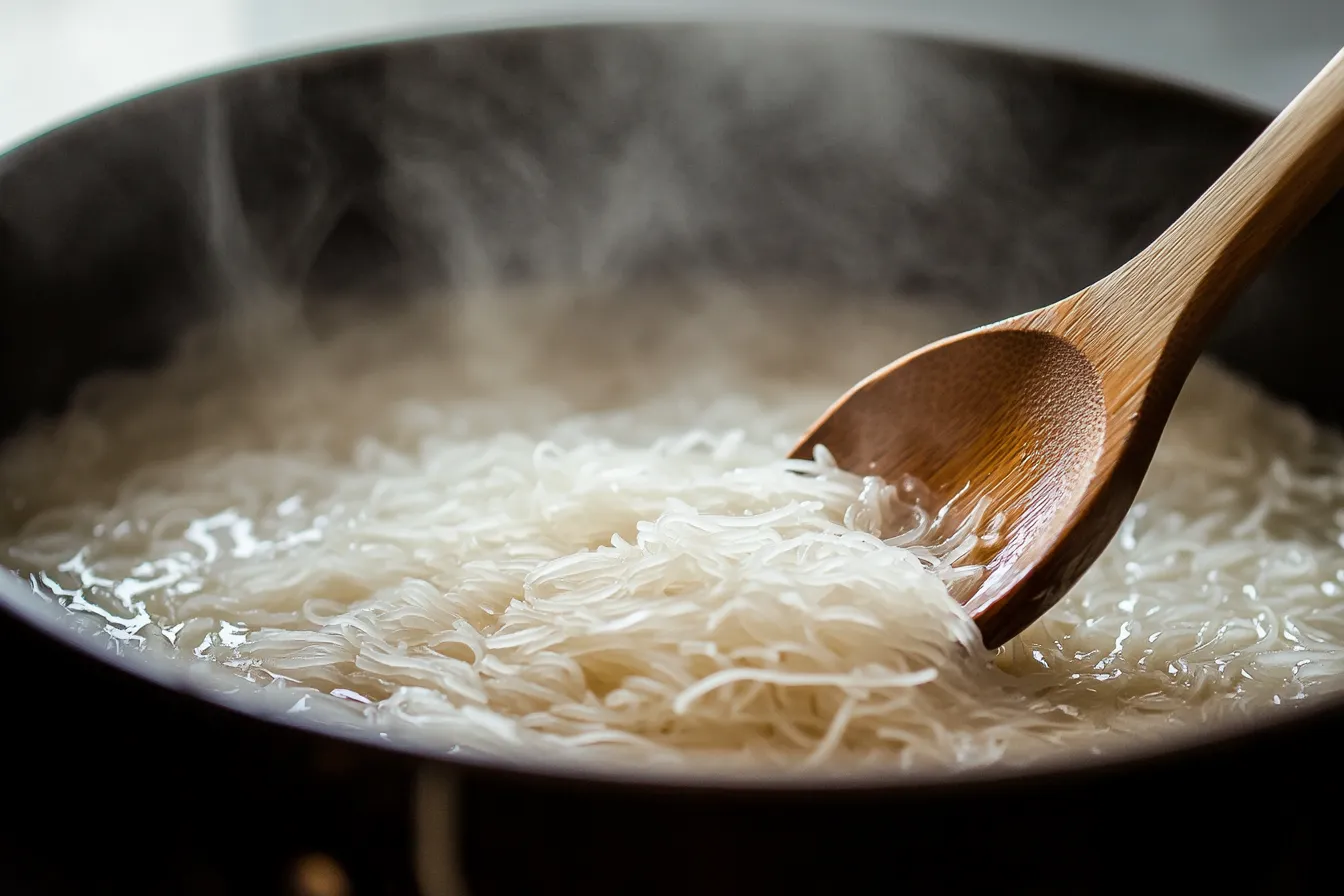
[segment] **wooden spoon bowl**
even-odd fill
[[[817,444],[826,445],[841,466],[854,472],[884,474],[897,469],[915,474],[938,497],[981,492],[982,483],[993,482],[984,517],[1002,516],[1004,537],[986,554],[973,553],[965,560],[985,564],[986,574],[966,604],[983,629],[992,622],[992,603],[977,614],[987,596],[997,594],[1023,564],[1036,576],[1053,574],[1041,553],[1052,548],[1059,556],[1058,532],[1083,499],[1101,456],[1106,426],[1106,411],[1101,379],[1091,362],[1073,344],[1050,333],[1011,329],[982,331],[931,345],[903,359],[901,376],[875,374],[846,396],[844,413],[825,416],[793,453],[809,457]],[[901,426],[850,426],[851,414],[866,418],[892,413],[897,408]],[[949,507],[948,523],[955,529],[973,502],[961,499]],[[1035,590],[1040,599],[1051,599],[1047,591]]]

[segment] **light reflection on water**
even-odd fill
[[[172,531],[158,531],[153,538],[173,547],[162,555],[141,560],[120,575],[100,574],[108,565],[93,555],[89,545],[55,566],[52,573],[42,571],[30,577],[35,588],[47,594],[69,610],[97,617],[108,635],[120,642],[142,646],[149,637],[159,637],[169,646],[175,648],[189,621],[172,619],[172,599],[201,593],[208,568],[223,558],[242,560],[278,555],[321,540],[325,516],[314,517],[306,527],[265,535],[259,534],[256,520],[235,507],[214,514],[186,520],[177,539]],[[249,629],[235,622],[210,620],[214,624],[206,630],[197,624],[188,635],[200,637],[192,653],[205,659],[221,648],[227,654],[244,643]],[[113,540],[130,540],[144,537],[133,520],[122,520],[112,524],[100,523],[92,530],[96,536],[111,535]],[[303,508],[302,497],[295,495],[280,502],[273,512],[281,521],[293,520]],[[145,600],[146,595],[165,606],[155,608],[162,617],[158,621]]]

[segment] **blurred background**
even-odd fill
[[[764,13],[797,20],[820,16],[959,37],[1089,59],[1164,76],[1267,108],[1278,108],[1337,50],[1344,23],[1342,0],[899,0],[576,0],[84,0],[6,0],[0,6],[0,145],[8,145],[87,110],[155,85],[251,59],[283,55],[325,45],[356,43],[375,37],[474,27],[498,21],[725,17],[746,18]]]

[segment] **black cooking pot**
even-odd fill
[[[639,300],[641,284],[717,276],[745,283],[810,282],[822,296],[882,291],[957,303],[985,322],[1065,296],[1116,266],[1168,224],[1261,129],[1265,117],[1162,85],[1050,61],[856,31],[623,27],[524,30],[390,44],[262,65],[158,92],[54,131],[0,160],[0,432],[35,414],[57,412],[78,381],[101,369],[155,364],[186,325],[218,313],[237,297],[301,292],[316,324],[332,309],[484,284],[604,280]],[[629,771],[587,772],[394,751],[375,738],[322,733],[300,716],[197,685],[181,664],[160,664],[70,628],[67,618],[11,577],[0,580],[4,657],[10,672],[4,891],[230,893],[278,891],[298,858],[318,852],[337,859],[359,893],[683,893],[880,890],[944,885],[1108,891],[1161,885],[1299,890],[1334,870],[1322,817],[1344,794],[1337,765],[1344,704],[1330,700],[1104,762],[1086,756],[1024,772],[910,779],[895,774],[828,781],[643,778]],[[1344,422],[1339,356],[1344,208],[1334,202],[1239,303],[1215,340],[1218,357],[1325,421]]]

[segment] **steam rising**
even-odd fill
[[[824,289],[954,299],[985,321],[1062,297],[1109,270],[1166,224],[1237,146],[1224,127],[1191,130],[1188,118],[1172,114],[1138,128],[1121,94],[1098,93],[1034,63],[858,30],[777,27],[681,26],[547,29],[453,36],[285,62],[190,84],[84,123],[0,161],[0,281],[12,332],[60,333],[66,350],[54,356],[24,339],[4,341],[0,374],[32,383],[32,393],[0,399],[0,432],[34,410],[57,410],[74,383],[93,370],[161,359],[187,322],[222,313],[248,328],[246,307],[286,305],[297,315],[421,295],[538,281],[602,286],[627,293],[648,281],[809,282]],[[1247,314],[1239,331],[1264,333],[1264,315]]]
[[[1076,206],[1102,216],[1152,204],[1152,190],[1126,191],[1123,171],[1107,167],[1108,192],[1086,188],[1090,174],[1040,165],[1037,109],[1053,88],[1036,84],[1036,96],[1023,95],[974,56],[873,32],[719,27],[701,28],[564,30],[447,39],[403,46],[377,66],[350,57],[356,78],[338,69],[244,83],[211,92],[206,104],[201,218],[224,290],[235,297],[291,291],[320,264],[333,229],[352,216],[380,231],[395,249],[397,265],[423,284],[482,289],[526,281],[624,284],[649,278],[815,278],[861,290],[874,288],[976,297],[997,309],[1052,300],[1087,281],[1116,257],[1116,242],[1104,231],[1091,241],[1077,229]],[[345,143],[368,139],[377,158],[351,162]],[[1058,197],[1081,191],[1080,201],[1060,209]]]
[[[384,144],[389,162],[387,192],[433,247],[440,270],[455,286],[492,286],[520,275],[545,281],[637,278],[647,274],[798,273],[841,277],[860,286],[889,285],[892,273],[913,268],[903,254],[924,249],[901,236],[921,224],[908,199],[935,204],[947,195],[952,170],[966,168],[940,136],[939,118],[953,106],[983,122],[990,137],[1005,124],[993,96],[958,77],[953,62],[913,43],[894,53],[889,38],[864,34],[722,29],[609,33],[606,38],[548,40],[535,53],[450,42],[394,59],[388,73],[389,112]]]

